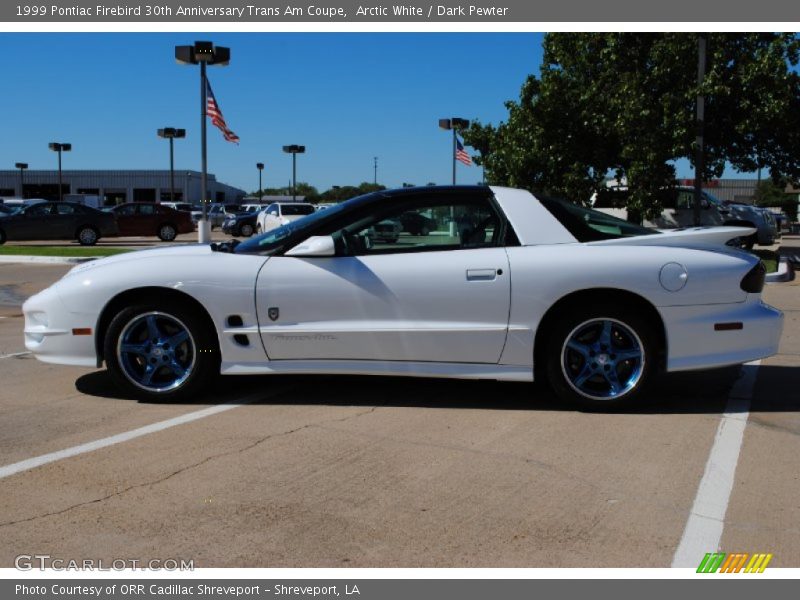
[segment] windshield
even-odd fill
[[[290,222],[280,227],[268,231],[256,237],[251,238],[244,242],[237,245],[235,249],[235,253],[266,253],[280,246],[284,240],[295,235],[302,238],[309,234],[303,232],[309,232],[321,223],[337,216],[350,203],[342,203],[333,208],[323,211],[314,211],[312,206],[310,213],[299,219]],[[286,210],[283,206],[284,214],[288,214]]]
[[[547,198],[539,198],[540,201],[579,242],[585,242],[627,237],[656,234],[660,232],[618,218],[559,199]]]

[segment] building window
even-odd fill
[[[76,192],[78,194],[88,195],[95,196],[99,196],[100,192],[99,188],[78,188]]]
[[[160,202],[168,202],[173,201],[169,190],[162,189],[160,193]],[[183,201],[183,192],[176,189],[174,195],[174,201],[177,202]]]
[[[155,188],[135,188],[133,191],[133,202],[156,202],[156,192]]]

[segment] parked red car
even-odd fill
[[[179,233],[188,233],[193,232],[195,228],[190,213],[173,209],[156,203],[142,202],[135,202],[118,205],[110,210],[116,217],[120,236],[147,236],[156,235],[163,241],[173,241]]]

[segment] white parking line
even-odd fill
[[[761,360],[744,364],[742,375],[732,390],[717,429],[715,438],[683,535],[673,558],[672,567],[696,567],[707,552],[718,552],[724,525],[724,521],[732,489],[744,434],[748,418],[757,373]]]
[[[118,444],[153,433],[188,423],[257,401],[264,398],[264,393],[256,393],[241,399],[199,410],[177,417],[145,426],[126,432],[65,449],[24,460],[16,463],[0,467],[0,479],[54,462]]]
[[[0,355],[0,359],[17,357],[22,356],[29,355],[32,353],[29,351],[24,351],[26,352],[21,352],[2,355]]]

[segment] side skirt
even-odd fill
[[[273,360],[259,363],[223,363],[221,369],[222,375],[285,374],[383,375],[418,377],[435,377],[461,379],[487,379],[491,380],[527,382],[533,381],[533,372],[530,366],[461,363],[406,362],[378,361],[324,360]]]

